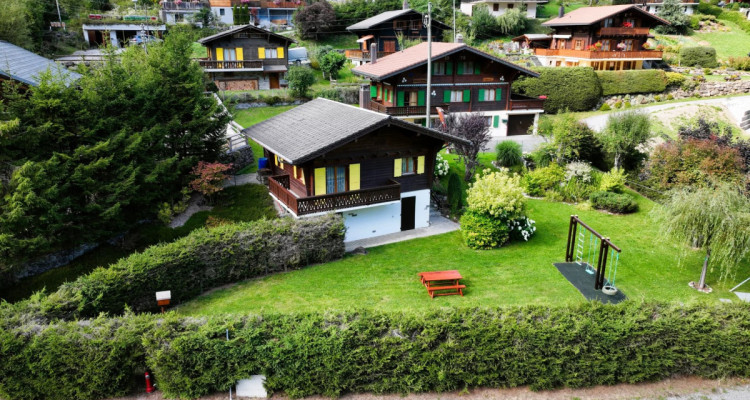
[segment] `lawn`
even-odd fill
[[[680,43],[683,47],[702,46],[709,46],[716,49],[718,60],[725,60],[730,57],[739,57],[746,56],[750,50],[750,34],[744,31],[737,25],[731,22],[722,20],[721,22],[731,30],[727,32],[715,32],[705,33],[695,32],[691,35],[687,36],[679,35],[656,35],[657,41],[664,40],[665,42]]]
[[[335,49],[355,49],[360,47],[359,43],[357,43],[358,36],[354,34],[350,34],[346,34],[324,35],[319,38],[319,40],[305,40],[294,37],[297,42],[296,47],[305,47],[309,49],[313,47],[322,46],[330,46]]]
[[[548,18],[557,17],[559,10],[560,5],[560,1],[550,1],[544,4],[537,4],[537,18]],[[564,2],[565,8],[565,12],[567,13],[573,10],[583,7],[588,6],[588,2],[576,1],[571,1],[567,2]]]
[[[182,227],[172,229],[158,222],[144,224],[135,228],[115,245],[105,244],[77,259],[65,266],[48,271],[39,275],[22,280],[11,288],[4,289],[1,297],[9,301],[17,301],[45,288],[47,292],[52,292],[65,282],[73,280],[80,276],[90,272],[97,267],[110,265],[120,259],[154,244],[172,241],[206,225],[207,218],[214,217],[214,223],[221,223],[227,221],[251,221],[263,218],[274,218],[277,214],[265,186],[257,185],[230,186],[218,194],[214,210],[195,213]]]
[[[177,308],[178,314],[193,315],[225,313],[335,311],[360,308],[384,310],[427,310],[442,307],[462,307],[540,304],[547,305],[573,304],[585,301],[573,286],[566,281],[551,264],[564,259],[568,221],[571,214],[576,214],[623,249],[618,270],[616,285],[632,300],[661,300],[687,302],[716,302],[720,298],[737,299],[728,290],[736,281],[719,283],[715,272],[709,273],[708,282],[716,289],[712,295],[701,294],[689,288],[687,282],[699,278],[702,254],[692,252],[679,264],[680,247],[660,239],[648,215],[654,203],[639,196],[640,212],[626,216],[611,215],[595,211],[581,211],[567,204],[531,199],[528,204],[529,216],[537,222],[537,234],[529,242],[517,243],[496,250],[478,251],[468,249],[462,242],[460,233],[456,232],[372,248],[367,255],[348,255],[342,260],[248,281],[207,294]],[[467,285],[464,297],[455,296],[430,299],[416,277],[419,271],[458,269],[465,278],[462,282]],[[750,266],[746,263],[737,276],[737,282],[750,275]]]

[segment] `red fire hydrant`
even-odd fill
[[[154,392],[155,389],[151,382],[151,378],[149,372],[145,372],[146,391],[147,393],[151,393]]]

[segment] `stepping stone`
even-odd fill
[[[746,302],[750,302],[750,293],[740,292],[734,292],[740,299]]]
[[[731,299],[721,298],[720,297],[720,302],[727,303],[731,303],[732,301]]]

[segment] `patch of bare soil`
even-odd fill
[[[686,377],[663,380],[659,382],[636,384],[625,384],[578,389],[562,389],[558,390],[533,392],[526,387],[505,389],[495,389],[483,388],[466,391],[445,393],[422,393],[403,396],[399,394],[389,394],[383,395],[366,393],[362,394],[348,394],[341,397],[342,400],[431,400],[435,399],[448,400],[472,400],[489,399],[512,400],[601,400],[662,399],[666,397],[716,393],[750,383],[747,379],[710,380],[694,377]],[[149,394],[142,394],[119,398],[110,400],[164,400],[160,392]],[[199,398],[201,400],[225,400],[229,398],[228,393],[221,393]],[[319,396],[304,398],[310,400],[327,400],[330,398]],[[287,396],[274,394],[273,399],[288,400]]]

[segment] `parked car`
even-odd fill
[[[302,47],[296,48],[289,48],[288,53],[288,63],[291,65],[309,65],[310,61],[308,58],[308,54],[306,48]]]
[[[154,43],[158,42],[162,42],[162,39],[157,38],[151,35],[142,35],[139,33],[135,36],[131,38],[130,39],[130,44]]]

